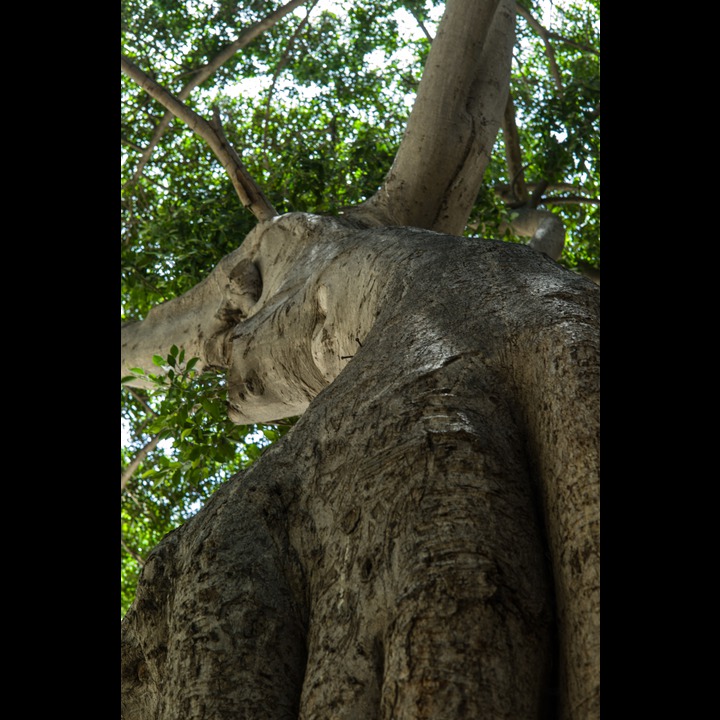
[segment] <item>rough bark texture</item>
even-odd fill
[[[250,468],[221,488],[202,511],[160,543],[145,567],[135,602],[123,622],[123,718],[319,719],[599,718],[598,288],[528,247],[460,238],[408,228],[358,229],[328,218],[294,215],[260,225],[232,262],[251,261],[262,279],[262,293],[237,325],[216,342],[230,371],[230,405],[238,420],[307,407],[297,425]]]

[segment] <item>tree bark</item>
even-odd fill
[[[511,0],[487,0],[483,2],[448,0],[428,57],[402,143],[383,185],[375,195],[352,212],[368,220],[373,218],[383,225],[414,226],[461,235],[478,193],[502,119],[508,95],[512,50],[515,38],[515,2]]]
[[[532,247],[454,237],[464,229],[506,106],[515,12],[512,0],[447,1],[400,151],[380,191],[339,220],[297,213],[262,221],[197,287],[122,329],[122,376],[136,366],[154,372],[153,355],[165,356],[173,344],[200,359],[197,369],[227,372],[229,417],[241,424],[303,415],[291,430],[249,469],[221,487],[198,514],[163,540],[146,562],[133,606],[122,622],[122,714],[126,720],[301,718],[305,720],[461,718],[595,720],[599,719],[599,370],[599,288],[552,262],[561,234],[546,215],[521,216],[541,253]]]
[[[262,294],[217,346],[229,369],[230,406],[239,421],[306,406],[298,423],[247,471],[220,488],[204,509],[159,545],[147,561],[134,604],[123,621],[123,718],[136,718],[386,718],[554,718],[591,720],[599,717],[598,287],[527,247],[403,228],[358,228],[330,218],[296,215],[261,224],[233,261],[251,261],[262,279]]]

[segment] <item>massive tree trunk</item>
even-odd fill
[[[144,321],[123,329],[123,375],[175,344],[201,359],[198,368],[227,371],[229,415],[240,424],[302,415],[296,425],[249,469],[220,488],[201,512],[165,538],[146,561],[134,604],[123,620],[122,702],[124,719],[368,719],[554,718],[592,720],[599,718],[599,333],[599,289],[531,247],[457,237],[479,185],[484,161],[505,108],[507,66],[492,53],[510,58],[512,2],[493,3],[450,3],[427,65],[463,40],[453,22],[483,24],[476,55],[486,58],[447,98],[466,92],[465,101],[424,136],[430,104],[412,120],[395,165],[377,196],[340,219],[297,213],[265,220],[194,290],[153,310]],[[432,177],[413,165],[410,148],[424,142],[456,149],[442,128],[455,121],[470,129],[457,156]],[[496,108],[478,125],[480,107]],[[491,105],[475,102],[479,92]]]
[[[230,405],[239,421],[310,405],[294,428],[248,470],[217,492],[206,508],[162,543],[147,562],[135,604],[124,620],[124,718],[197,718],[544,718],[558,715],[581,719],[598,717],[598,288],[529,248],[405,228],[359,229],[339,220],[298,214],[260,224],[241,247],[237,263],[271,256],[270,270],[285,267],[286,283],[265,283],[256,310],[224,344],[230,368]]]

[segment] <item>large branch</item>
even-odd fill
[[[206,141],[226,171],[244,207],[250,210],[257,219],[262,221],[274,217],[277,213],[248,172],[237,154],[225,138],[217,117],[213,124],[209,123],[158,84],[127,58],[121,54],[121,69],[159,102],[177,117],[185,122],[192,130]]]
[[[357,214],[364,214],[382,224],[408,225],[457,234],[462,232],[477,196],[502,119],[508,93],[515,23],[515,4],[513,0],[448,0],[427,60],[404,136],[392,167],[379,191],[358,209]]]
[[[248,45],[261,34],[273,26],[283,17],[297,7],[307,2],[307,0],[291,0],[259,22],[243,30],[235,41],[226,47],[210,62],[196,70],[190,80],[178,93],[177,98],[182,101],[188,98],[191,91],[206,80],[238,51]],[[174,116],[173,112],[167,111],[156,128],[148,145],[143,152],[131,182],[137,182],[145,166]]]

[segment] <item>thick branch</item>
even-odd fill
[[[227,46],[211,61],[195,71],[189,82],[182,88],[176,97],[181,101],[189,97],[192,90],[206,80],[239,50],[248,45],[261,34],[274,25],[283,17],[297,7],[303,4],[308,0],[291,0],[259,22],[242,31],[234,42]],[[169,110],[159,122],[148,145],[143,152],[131,181],[136,183],[154,150],[175,115]]]
[[[508,92],[515,22],[515,3],[510,0],[486,0],[469,3],[464,0],[449,0],[431,48],[404,136],[392,167],[379,191],[358,209],[357,214],[382,224],[408,225],[457,234],[461,233],[477,196],[502,119]]]
[[[226,171],[244,207],[250,210],[257,219],[262,221],[274,217],[277,213],[248,172],[233,149],[219,130],[218,121],[213,126],[168,92],[124,56],[121,54],[121,69],[155,99],[185,123],[197,134],[207,142]]]

